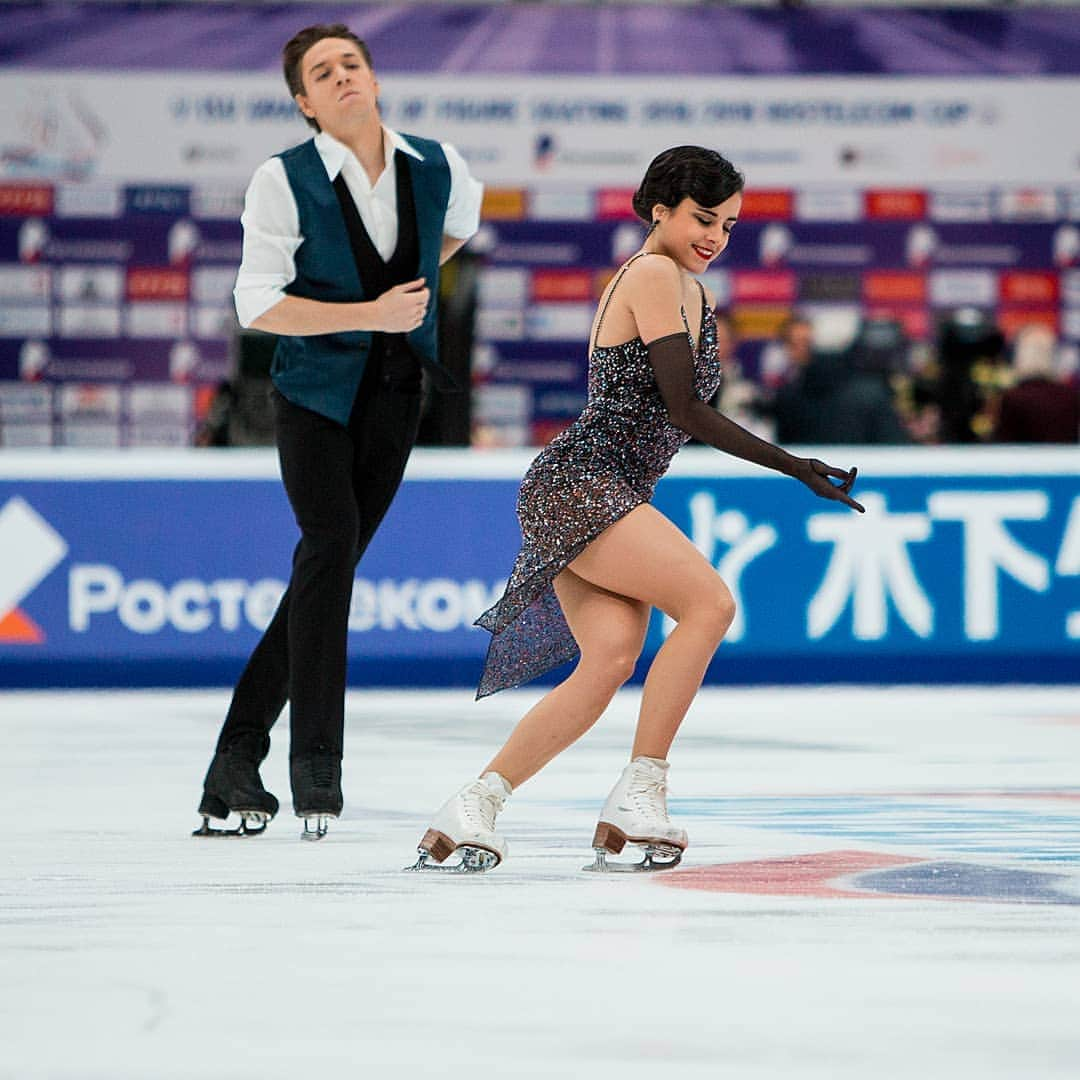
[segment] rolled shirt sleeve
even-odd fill
[[[294,256],[302,241],[296,204],[281,161],[275,157],[265,162],[256,170],[247,189],[241,221],[243,228],[242,259],[234,291],[234,299],[239,322],[246,328],[285,297],[284,289],[296,276]]]
[[[451,185],[448,204],[444,222],[444,233],[457,239],[469,239],[478,230],[483,192],[483,184],[471,175],[467,164],[459,152],[450,143],[441,143],[451,174]]]

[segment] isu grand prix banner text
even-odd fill
[[[1073,78],[717,78],[685,77],[662,85],[648,77],[420,76],[390,74],[382,80],[384,116],[393,127],[454,142],[486,183],[501,185],[635,185],[653,154],[668,146],[692,142],[718,146],[747,172],[751,187],[816,183],[936,185],[953,183],[1062,184],[1078,182],[1073,119],[1080,111],[1080,80]],[[61,181],[117,180],[143,183],[244,182],[258,162],[309,135],[279,79],[270,75],[0,71],[0,95],[8,105],[0,116],[0,178]],[[146,153],[146,132],[154,132],[154,153]]]

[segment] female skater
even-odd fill
[[[716,348],[713,299],[691,275],[703,273],[725,248],[741,207],[743,178],[723,156],[706,148],[683,146],[664,151],[651,163],[633,201],[634,211],[650,225],[643,246],[616,274],[601,299],[591,335],[588,402],[580,417],[539,454],[524,477],[516,504],[524,541],[502,599],[477,621],[493,634],[477,697],[519,685],[581,654],[573,673],[529,710],[479,778],[466,785],[440,809],[421,841],[416,869],[434,869],[456,850],[462,861],[445,869],[486,871],[501,862],[508,850],[494,823],[509,794],[590,728],[634,670],[653,606],[677,623],[653,661],[644,685],[631,758],[604,806],[593,839],[598,869],[613,868],[603,858],[630,843],[645,847],[645,859],[635,869],[675,866],[687,844],[686,832],[671,823],[666,806],[667,755],[677,730],[734,615],[733,596],[708,561],[675,526],[650,505],[652,490],[688,437],[800,480],[818,495],[863,510],[849,495],[857,473],[796,457],[746,431],[707,405],[722,378]]]

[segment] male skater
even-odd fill
[[[477,229],[482,190],[457,152],[446,144],[396,133],[382,125],[369,49],[343,24],[309,26],[291,39],[283,49],[284,74],[291,93],[316,135],[259,166],[245,195],[243,257],[234,294],[241,325],[280,335],[272,367],[276,438],[284,486],[301,532],[288,589],[238,682],[204,784],[199,835],[242,835],[262,832],[279,803],[263,786],[257,768],[269,751],[269,733],[287,699],[290,703],[290,772],[294,812],[304,819],[304,838],[318,839],[342,809],[341,775],[348,616],[355,567],[380,523],[399,485],[418,427],[422,365],[438,386],[449,381],[436,356],[436,314],[430,298],[437,289],[440,268]],[[209,818],[225,819],[231,810],[243,818],[237,830],[210,829]]]

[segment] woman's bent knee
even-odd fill
[[[721,591],[700,597],[679,621],[690,623],[719,643],[726,634],[734,619],[736,611],[736,605],[733,597],[727,588],[723,587]]]
[[[587,671],[592,684],[605,692],[613,693],[628,681],[634,673],[637,659],[635,654],[624,652],[599,654],[595,652],[582,654],[582,665]]]
[[[612,684],[617,689],[626,683],[633,675],[635,670],[637,657],[631,654],[621,653],[609,659],[607,666]]]

